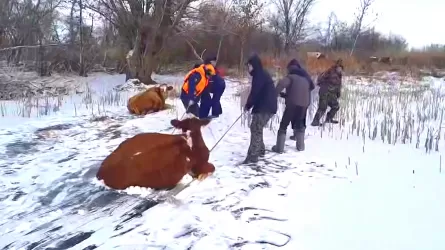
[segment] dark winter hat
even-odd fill
[[[217,61],[217,57],[214,55],[213,55],[206,57],[204,60],[204,64],[210,64],[212,60],[213,61]]]
[[[258,70],[263,68],[263,66],[260,58],[257,53],[252,53],[247,62],[247,64],[249,64],[251,65],[253,69]]]
[[[287,68],[290,68],[291,66],[295,66],[299,68],[301,68],[301,66],[297,59],[293,58],[295,59],[293,59],[288,63]]]

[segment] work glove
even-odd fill
[[[279,96],[280,94],[280,97],[285,98],[287,97],[287,94],[283,92],[280,92]]]
[[[247,106],[246,104],[243,109],[243,110],[245,113],[250,112],[251,107]]]

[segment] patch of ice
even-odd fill
[[[111,105],[100,108],[109,117],[91,121],[91,107],[84,108],[79,104],[76,117],[72,108],[65,106],[58,113],[46,117],[21,119],[19,123],[10,122],[7,131],[1,134],[1,149],[9,148],[12,141],[29,139],[36,142],[36,152],[31,151],[16,158],[2,157],[0,161],[1,178],[0,211],[3,216],[0,223],[0,247],[17,247],[36,242],[43,248],[54,246],[80,232],[93,232],[78,242],[72,249],[83,249],[94,245],[99,249],[146,249],[167,246],[171,249],[226,249],[237,246],[241,249],[276,249],[275,245],[285,244],[284,249],[443,249],[445,240],[440,233],[445,230],[445,215],[441,212],[444,202],[444,175],[441,171],[441,157],[443,150],[426,154],[412,145],[388,144],[362,138],[348,131],[349,127],[328,126],[324,128],[307,127],[306,152],[294,151],[295,142],[287,141],[285,153],[280,155],[268,154],[266,162],[254,167],[238,165],[247,152],[250,137],[249,128],[238,121],[211,153],[211,161],[218,170],[204,182],[195,182],[176,197],[178,203],[164,203],[153,207],[148,198],[158,194],[149,189],[134,187],[118,192],[111,190],[95,178],[94,170],[98,169],[102,160],[124,140],[141,132],[156,132],[173,133],[169,120],[180,116],[185,112],[179,101],[175,113],[165,111],[137,118],[127,114],[125,105]],[[228,81],[228,87],[222,99],[224,114],[202,129],[206,145],[211,149],[240,114],[239,99],[233,98],[238,90],[235,83]],[[94,78],[90,85],[93,100],[98,100],[120,82],[124,76]],[[58,124],[73,124],[66,129],[50,131],[54,136],[36,139],[34,130]],[[275,142],[278,123],[272,122],[272,129],[266,129],[264,136],[266,147],[270,148]],[[182,77],[169,76],[165,78],[155,75],[160,82],[180,82]],[[123,93],[120,98],[124,101],[133,93]],[[185,176],[183,183],[190,181],[191,176]],[[93,108],[94,115],[104,114]],[[370,91],[361,86],[356,91]],[[78,98],[73,103],[82,103]]]

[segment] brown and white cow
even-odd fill
[[[168,96],[168,93],[173,90],[173,87],[165,84],[159,86],[150,88],[133,96],[128,100],[127,107],[130,113],[138,115],[143,115],[167,109],[170,106],[165,102]]]
[[[208,124],[211,120],[192,118],[188,118],[181,121],[172,119],[171,124],[184,132],[190,131],[192,146],[188,144],[186,134],[181,134],[175,135],[156,133],[142,133],[126,140],[119,145],[103,162],[96,176],[99,180],[103,180],[106,185],[114,189],[125,189],[131,186],[135,186],[159,189],[166,189],[175,187],[182,178],[188,173],[199,180],[203,180],[215,171],[214,165],[208,162],[210,153],[202,138],[201,127]]]

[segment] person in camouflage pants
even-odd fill
[[[334,120],[334,116],[335,116],[339,109],[339,104],[338,100],[341,96],[342,80],[342,73],[344,68],[341,58],[335,62],[335,64],[326,71],[320,75],[317,82],[320,87],[319,94],[319,99],[318,108],[316,113],[311,124],[313,126],[321,126],[320,119],[325,113],[329,105],[330,109],[326,116],[325,123],[330,123],[337,124],[338,120]]]
[[[250,127],[251,137],[250,144],[248,149],[247,156],[245,163],[249,163],[258,161],[258,156],[264,156],[266,153],[265,145],[263,139],[263,131],[265,127],[273,115],[269,113],[252,113],[252,119]]]
[[[250,127],[251,136],[250,143],[246,158],[242,163],[245,164],[256,163],[261,156],[265,155],[265,147],[263,137],[263,131],[269,120],[277,111],[277,96],[273,80],[268,72],[264,68],[258,55],[254,54],[249,59],[247,65],[252,78],[251,89],[244,108],[245,113],[251,111],[252,117],[252,121]]]

